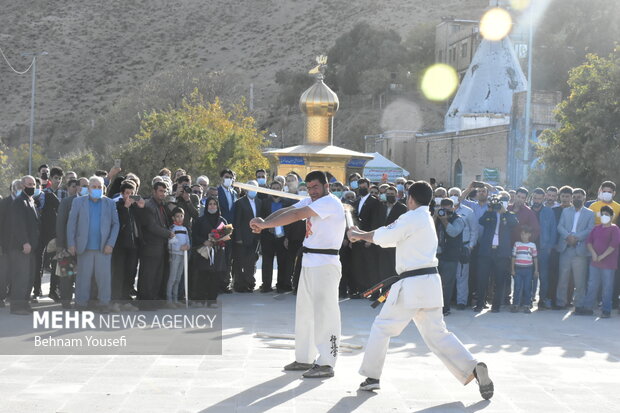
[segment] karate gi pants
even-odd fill
[[[454,334],[448,331],[443,319],[442,308],[406,308],[403,304],[401,294],[390,294],[383,306],[379,315],[375,318],[365,351],[364,357],[359,372],[363,376],[377,379],[381,377],[386,355],[391,337],[398,336],[409,323],[413,320],[427,346],[444,364],[453,375],[463,384],[467,384],[472,378],[472,373],[476,365],[477,361]]]
[[[326,265],[315,267],[308,267],[302,266],[296,301],[295,332],[295,351],[296,361],[300,363],[314,363],[321,365],[335,366],[340,343],[341,327],[341,321],[338,297],[338,288],[341,276],[341,270],[339,266],[333,265]]]

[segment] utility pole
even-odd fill
[[[38,56],[43,56],[49,54],[44,51],[42,52],[30,52],[22,53],[22,56],[33,56],[32,75],[31,107],[30,127],[29,148],[29,159],[28,174],[32,176],[32,169],[33,147],[34,125],[35,106],[36,88],[36,62]]]
[[[532,91],[532,74],[533,42],[533,21],[532,12],[530,9],[529,14],[528,52],[527,83],[525,114],[525,124],[524,131],[525,135],[524,139],[523,158],[523,168],[522,181],[521,183],[527,179],[529,172],[529,152],[530,138],[532,133],[531,122]]]

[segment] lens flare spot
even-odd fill
[[[458,74],[453,67],[445,64],[435,64],[427,69],[422,77],[421,88],[423,93],[427,99],[435,101],[443,101],[449,98],[457,89],[459,82]]]
[[[510,15],[506,10],[499,8],[494,8],[487,11],[483,16],[480,22],[480,33],[485,39],[493,41],[499,41],[508,35],[512,27],[512,19]]]
[[[530,5],[531,1],[532,0],[511,0],[511,7],[517,10],[521,11],[526,9]]]

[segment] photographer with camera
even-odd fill
[[[450,314],[450,305],[456,281],[456,274],[459,261],[460,261],[463,248],[463,239],[469,239],[469,232],[465,220],[455,212],[455,205],[453,200],[449,198],[443,198],[440,202],[435,212],[434,217],[438,240],[437,256],[439,261],[439,272],[441,277],[444,303],[443,314],[445,316]]]
[[[200,200],[198,196],[192,192],[191,185],[191,176],[187,175],[182,175],[177,179],[175,196],[176,198],[176,206],[180,208],[185,212],[183,225],[191,231],[193,220],[199,218],[199,208]]]
[[[483,227],[483,232],[479,238],[478,251],[477,298],[475,312],[481,312],[485,305],[490,276],[494,278],[495,286],[491,311],[499,312],[503,297],[505,281],[509,274],[512,249],[511,237],[513,229],[518,223],[518,219],[514,213],[508,211],[510,196],[505,190],[498,195],[490,198],[488,204],[488,209],[479,220],[479,224]]]

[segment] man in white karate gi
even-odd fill
[[[425,343],[459,381],[465,385],[475,378],[478,382],[481,395],[485,399],[490,399],[493,394],[493,384],[489,377],[486,365],[476,360],[455,335],[447,330],[442,313],[443,301],[441,280],[437,270],[438,261],[436,255],[438,242],[433,220],[429,212],[429,205],[433,196],[433,190],[428,183],[421,181],[415,183],[409,188],[407,202],[409,211],[401,216],[394,223],[371,232],[364,232],[355,227],[349,229],[348,236],[351,241],[361,240],[374,243],[382,247],[396,247],[396,270],[400,279],[391,286],[388,296],[372,326],[363,361],[359,373],[368,378],[360,386],[361,390],[372,391],[380,388],[379,382],[391,337],[398,336],[409,323],[413,319]]]
[[[265,219],[255,218],[250,221],[250,225],[254,232],[259,232],[264,229],[287,225],[298,220],[306,219],[306,236],[303,243],[302,269],[296,299],[295,336],[295,361],[283,368],[288,371],[304,371],[303,378],[322,378],[334,376],[334,368],[339,348],[341,331],[341,323],[338,299],[338,288],[341,276],[341,266],[339,258],[339,251],[344,237],[346,224],[343,205],[339,199],[330,193],[326,175],[321,171],[312,171],[305,178],[309,197],[289,207],[278,210]]]

